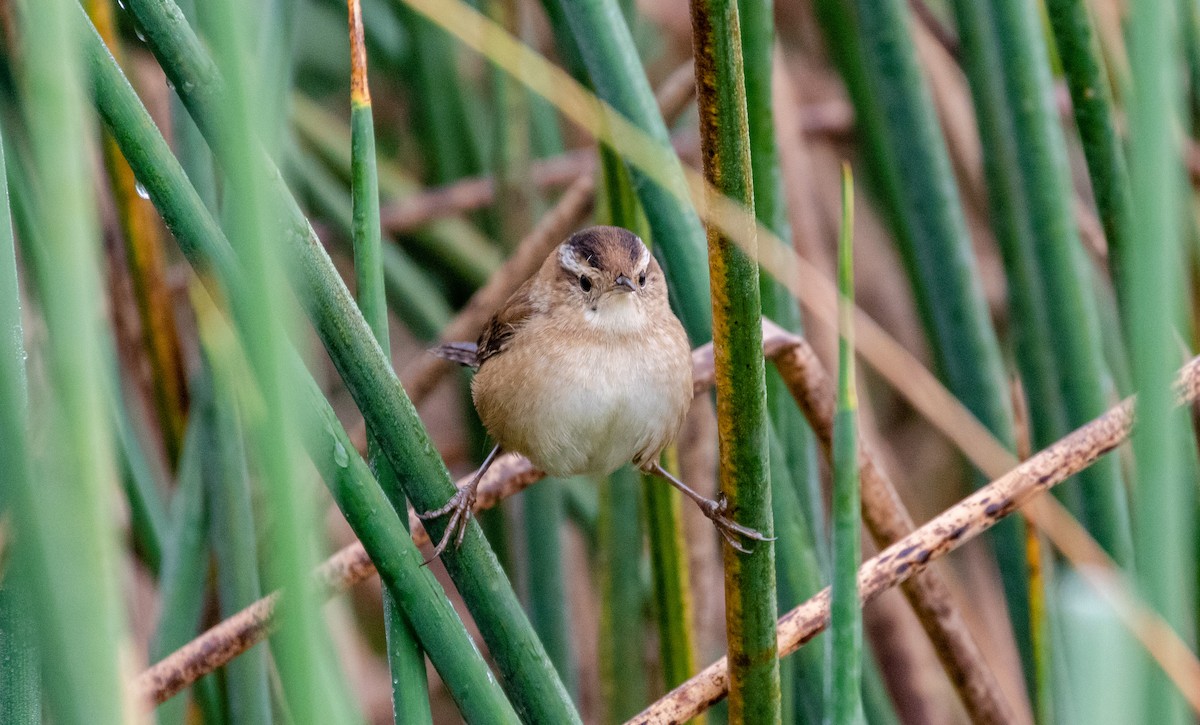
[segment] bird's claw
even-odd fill
[[[462,544],[473,510],[476,498],[476,492],[474,486],[465,486],[457,491],[446,504],[437,509],[423,513],[419,513],[418,517],[424,521],[435,519],[448,514],[450,517],[441,538],[435,547],[432,554],[423,564],[427,565],[439,557],[453,538],[456,548]]]
[[[704,513],[711,521],[728,544],[737,551],[747,554],[751,553],[738,538],[738,536],[757,541],[774,541],[776,537],[769,537],[754,529],[738,523],[727,516],[728,500],[722,492],[716,499],[706,499],[701,508]]]

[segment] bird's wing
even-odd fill
[[[531,294],[535,277],[531,278],[519,287],[483,328],[477,343],[476,350],[477,364],[481,365],[487,360],[503,351],[521,326],[529,320],[538,311]]]
[[[439,345],[431,349],[431,353],[439,357],[461,365],[474,368],[479,364],[477,348],[476,343],[466,342],[452,342]]]

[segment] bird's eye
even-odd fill
[[[588,277],[581,275],[579,278],[579,284],[581,288],[584,292],[590,291],[592,287],[592,283]]]
[[[644,287],[646,283],[647,277],[645,271],[639,275],[638,282],[639,286]]]

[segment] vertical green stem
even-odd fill
[[[775,546],[780,611],[788,611],[820,588],[796,588],[785,583],[784,578],[809,578],[821,582],[820,562],[828,560],[823,544],[812,537],[812,532],[825,530],[824,508],[804,505],[823,501],[816,462],[815,442],[808,425],[773,366],[766,370],[767,403],[772,435],[770,470],[774,510],[779,539]],[[775,50],[774,0],[738,0],[756,218],[790,247],[792,232],[787,216],[775,131],[772,86],[773,55]],[[817,657],[795,657],[795,665],[783,675],[783,692],[804,695],[804,701],[793,701],[794,718],[816,722],[824,714],[821,687],[812,688],[809,683],[821,681],[823,664]],[[759,274],[763,315],[790,331],[799,333],[802,329],[799,306],[783,284],[770,275]],[[789,577],[785,571],[814,566],[812,572]],[[789,523],[797,516],[805,518],[804,527]],[[794,488],[795,493],[782,490],[786,487]],[[780,525],[789,528],[786,536]],[[800,718],[812,714],[816,719]]]
[[[7,463],[0,470],[0,510],[11,511],[15,503],[12,493],[29,485],[27,437],[28,425],[28,397],[23,328],[13,230],[9,207],[8,183],[2,144],[0,144],[0,330],[6,331],[0,341],[0,440],[6,441]],[[0,652],[5,652],[0,670],[0,709],[16,725],[35,725],[42,722],[40,682],[30,600],[27,590],[11,574],[0,581]]]
[[[1093,193],[1107,242],[1109,267],[1118,296],[1126,290],[1124,281],[1125,259],[1129,252],[1127,237],[1132,209],[1132,200],[1125,156],[1115,117],[1110,80],[1086,2],[1082,0],[1046,0],[1046,9],[1071,97],[1074,115],[1086,160]]]
[[[24,101],[37,176],[54,194],[54,205],[42,204],[32,215],[44,235],[29,261],[34,272],[47,334],[46,352],[50,400],[36,400],[30,409],[48,416],[52,423],[47,440],[54,441],[54,454],[35,475],[22,465],[23,449],[14,453],[14,462],[3,467],[13,480],[18,570],[28,592],[40,639],[46,697],[55,723],[120,723],[129,719],[122,702],[122,664],[118,656],[124,634],[119,582],[117,537],[108,495],[116,485],[106,403],[108,382],[103,336],[107,324],[96,313],[103,308],[99,269],[99,239],[92,199],[91,132],[81,77],[80,26],[69,19],[76,3],[60,0],[20,6]]]
[[[548,480],[526,490],[523,495],[526,504],[524,508],[530,618],[539,638],[544,644],[551,660],[572,696],[577,699],[578,675],[572,640],[572,613],[567,595],[562,540],[562,525],[564,520],[565,498],[564,482],[556,480]]]
[[[739,522],[772,537],[773,527],[768,458],[768,436],[758,268],[750,257],[756,250],[742,250],[712,226],[708,232],[712,300],[719,452],[719,482],[732,516]],[[695,0],[691,3],[704,174],[717,191],[749,207],[754,201],[737,5],[731,0]],[[724,546],[726,618],[730,668],[730,717],[733,722],[770,723],[780,719],[780,675],[775,633],[776,603],[774,544],[756,541],[750,554],[741,554],[728,545]],[[754,227],[748,227],[745,238],[755,238]]]
[[[611,475],[601,485],[598,536],[600,554],[601,608],[601,678],[606,701],[605,722],[621,723],[644,707],[646,691],[644,656],[643,588],[640,573],[643,549],[642,528],[638,513],[640,476],[627,465]]]
[[[160,593],[161,613],[151,642],[149,655],[152,661],[160,660],[193,638],[199,629],[207,590],[207,577],[199,573],[207,573],[208,546],[207,512],[203,477],[204,453],[209,449],[212,421],[204,415],[212,404],[211,384],[202,379],[193,388],[195,406],[202,414],[191,419],[183,441],[176,489],[171,508],[171,525],[162,542],[163,560],[158,584]],[[186,721],[187,697],[177,697],[159,706],[156,714],[159,725],[177,725]]]
[[[858,592],[857,573],[861,558],[860,493],[858,472],[857,401],[854,350],[853,183],[849,165],[844,163],[842,171],[842,219],[839,240],[839,371],[838,396],[833,435],[833,461],[832,538],[833,564],[830,644],[832,653],[830,664],[832,690],[829,701],[829,720],[836,725],[863,722],[862,699],[862,619]]]
[[[660,481],[644,480],[642,484],[643,502],[648,529],[654,609],[657,620],[660,656],[664,685],[669,690],[679,685],[695,672],[695,656],[691,633],[693,605],[689,584],[690,578],[682,520],[682,495]],[[678,473],[676,449],[670,448],[664,455],[664,467],[673,473]]]
[[[1137,583],[1148,604],[1179,632],[1192,630],[1195,620],[1193,549],[1181,543],[1194,540],[1195,481],[1186,474],[1190,433],[1186,411],[1174,406],[1171,384],[1179,355],[1175,324],[1181,303],[1184,263],[1179,222],[1182,196],[1179,138],[1179,35],[1174,2],[1146,1],[1132,5],[1129,30],[1133,95],[1129,110],[1131,137],[1131,177],[1134,205],[1129,239],[1136,252],[1127,258],[1129,328],[1135,386],[1138,391],[1138,425],[1132,437],[1136,462]],[[1142,657],[1143,723],[1183,723],[1190,719],[1183,700],[1166,679]]]
[[[324,653],[329,650],[328,636],[313,596],[303,585],[315,558],[310,531],[315,513],[306,503],[310,500],[292,490],[301,477],[296,415],[300,409],[287,387],[288,331],[294,323],[285,284],[283,243],[276,230],[276,201],[268,195],[270,184],[258,139],[271,137],[275,125],[268,108],[255,100],[275,95],[269,85],[266,65],[248,63],[251,37],[246,23],[229,1],[209,5],[215,55],[223,64],[223,79],[227,89],[221,109],[221,144],[228,153],[223,169],[228,181],[225,198],[230,235],[240,265],[250,283],[243,286],[238,321],[249,364],[256,376],[263,407],[247,420],[247,430],[257,457],[265,497],[275,518],[263,563],[270,586],[295,591],[274,642],[275,659],[292,716],[298,724],[347,722],[353,709],[338,677],[328,678]]]
[[[210,506],[208,526],[217,568],[217,589],[220,617],[229,617],[263,596],[260,580],[258,548],[256,540],[254,508],[243,441],[243,429],[238,409],[234,368],[210,345],[206,345],[209,359],[213,369],[213,393],[207,407],[201,414],[206,416],[205,455],[202,469]],[[259,725],[267,725],[272,722],[266,646],[256,646],[226,666],[226,686],[229,716],[232,722]]]
[[[348,0],[348,8],[351,61],[352,232],[358,305],[381,348],[390,352],[387,307],[381,251],[378,177],[376,167],[375,138],[361,6],[358,0]],[[395,723],[429,723],[432,719],[430,709],[424,657],[415,635],[388,589],[383,589],[383,604],[389,665],[391,672],[393,713]],[[374,474],[396,510],[407,511],[407,502],[389,462],[368,427],[368,461]]]

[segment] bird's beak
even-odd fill
[[[622,287],[627,291],[631,292],[635,292],[637,288],[635,283],[628,277],[624,275],[619,275],[616,279],[614,289],[620,291]]]

